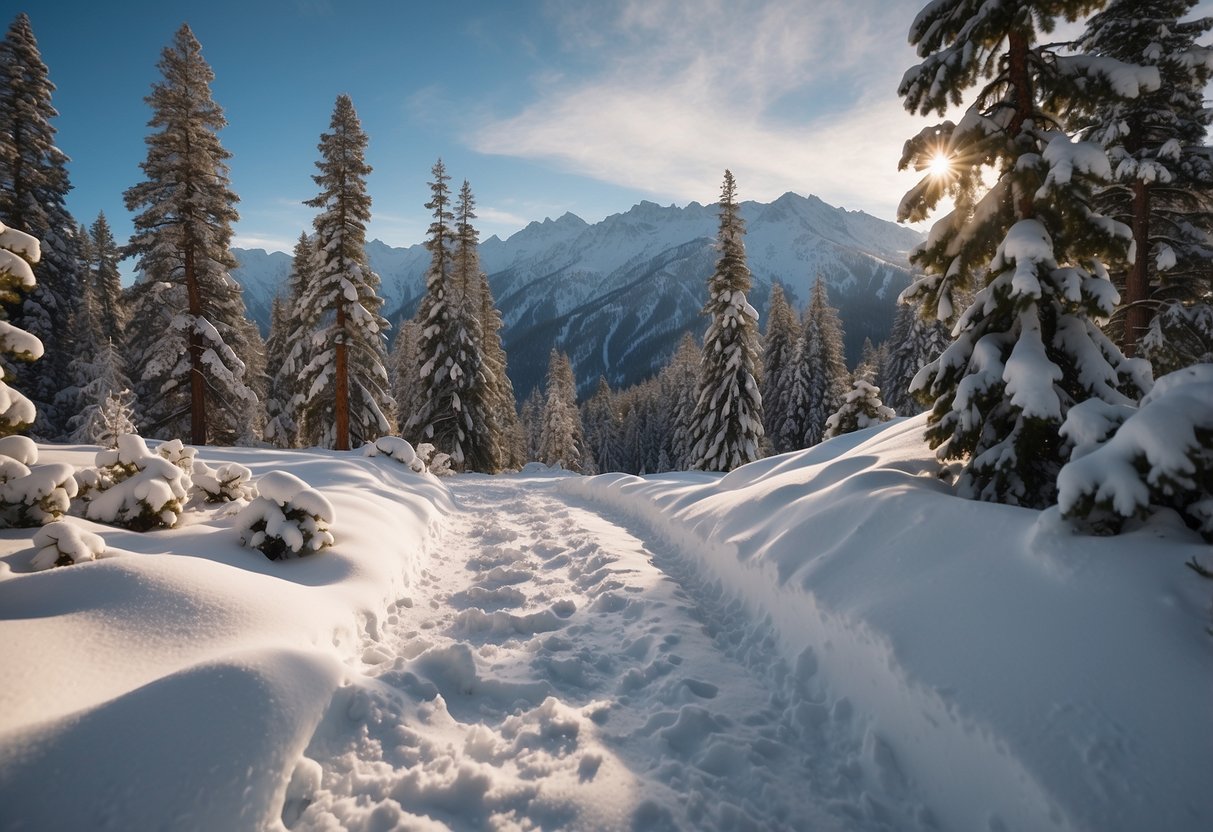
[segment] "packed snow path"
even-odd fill
[[[772,645],[769,627],[726,601],[662,544],[645,542],[645,530],[556,493],[551,479],[465,476],[448,481],[463,512],[451,516],[418,586],[394,605],[386,621],[368,622],[352,684],[341,689],[294,774],[282,817],[290,829],[832,829],[931,828],[932,816],[907,794],[897,763],[878,738],[857,729],[846,699],[827,707],[814,694],[813,667],[790,672]]]

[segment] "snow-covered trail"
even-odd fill
[[[931,817],[907,792],[895,759],[855,722],[845,699],[828,708],[814,691],[813,667],[790,670],[774,649],[768,625],[749,617],[658,543],[645,543],[645,531],[554,492],[551,479],[463,476],[449,482],[463,511],[450,517],[442,541],[414,593],[398,601],[386,621],[369,621],[353,683],[341,690],[296,769],[282,816],[291,829],[838,829],[932,827]]]

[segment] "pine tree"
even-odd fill
[[[482,353],[488,390],[488,399],[491,421],[498,433],[501,448],[500,467],[515,469],[519,468],[526,462],[523,444],[518,441],[522,437],[513,385],[508,373],[508,360],[500,333],[504,326],[501,314],[497,307],[486,275],[481,271],[479,289],[480,307],[479,316],[482,335]]]
[[[538,459],[548,466],[560,465],[568,470],[580,473],[594,473],[593,462],[586,444],[580,413],[576,400],[576,388],[573,371],[567,355],[552,349],[546,381],[546,393],[541,420],[542,424]]]
[[[505,415],[498,410],[500,389],[494,371],[504,372],[504,352],[499,357],[500,367],[490,367],[485,357],[485,332],[482,322],[484,311],[484,293],[488,292],[487,277],[481,270],[478,252],[479,235],[473,224],[475,201],[468,182],[463,181],[454,213],[455,239],[452,274],[460,317],[468,336],[466,369],[467,383],[460,397],[461,407],[468,427],[464,453],[465,470],[492,473],[505,468],[504,425],[497,418]],[[499,335],[494,331],[493,338],[500,349]]]
[[[782,287],[776,283],[772,288],[764,343],[762,396],[764,413],[764,431],[774,453],[783,453],[794,449],[785,442],[779,430],[787,416],[789,401],[795,376],[797,340],[799,336],[799,324],[795,310],[787,303]]]
[[[525,455],[528,461],[539,461],[541,456],[543,421],[544,397],[540,387],[536,386],[529,393],[522,406],[520,416],[525,435]]]
[[[126,209],[140,212],[134,217],[135,233],[126,251],[136,256],[144,281],[173,283],[183,290],[160,295],[165,301],[174,303],[169,338],[163,328],[144,335],[160,339],[159,348],[173,351],[154,360],[171,368],[171,373],[142,405],[156,426],[153,436],[178,436],[188,423],[191,444],[233,443],[259,405],[246,380],[246,361],[255,346],[248,343],[245,310],[240,287],[227,273],[238,264],[229,249],[238,198],[230,187],[227,161],[231,155],[220,143],[216,132],[227,124],[221,109],[213,100],[209,86],[215,77],[189,27],[183,24],[157,64],[162,76],[146,100],[154,112],[148,126],[157,129],[146,138],[147,156],[141,167],[147,179],[124,192]],[[136,373],[146,392],[146,367],[136,367]]]
[[[837,309],[829,305],[825,281],[819,276],[814,286],[797,350],[796,373],[788,401],[788,415],[781,430],[781,442],[789,449],[812,447],[823,439],[828,417],[838,409],[846,392],[850,377],[845,365],[843,328]]]
[[[266,360],[267,368],[279,370],[268,379],[268,389],[265,397],[266,425],[263,435],[264,439],[280,449],[294,447],[298,425],[291,401],[295,393],[294,376],[284,372],[290,352],[290,331],[292,327],[289,319],[291,307],[290,300],[279,294],[272,298],[269,336],[266,342]]]
[[[276,368],[271,385],[271,394],[275,400],[272,409],[267,403],[268,427],[272,432],[265,438],[280,447],[297,447],[302,439],[304,391],[299,378],[314,356],[312,337],[319,324],[321,310],[300,304],[300,298],[316,290],[315,267],[316,254],[314,242],[306,232],[301,232],[292,253],[291,269],[287,277],[281,322],[281,345],[276,340],[272,349],[281,351],[280,363],[270,362],[270,367]],[[271,326],[271,339],[277,337]]]
[[[431,201],[425,205],[434,213],[426,245],[432,256],[426,287],[416,318],[421,327],[418,380],[420,387],[419,407],[408,422],[407,431],[419,441],[428,442],[449,455],[456,470],[484,470],[483,415],[478,409],[483,401],[476,392],[482,384],[482,359],[473,339],[460,291],[460,278],[455,275],[455,249],[458,231],[450,205],[447,173],[439,159],[432,169]]]
[[[697,406],[697,421],[693,432],[695,440],[693,467],[704,470],[728,471],[759,458],[763,429],[762,399],[755,376],[755,368],[760,358],[758,344],[758,314],[745,298],[751,282],[744,249],[744,224],[740,217],[734,178],[726,169],[722,189],[717,246],[721,253],[715,271],[708,281],[709,300],[702,311],[712,319],[705,337],[702,365],[701,388]]]
[[[604,472],[623,471],[623,457],[621,445],[621,420],[614,401],[615,397],[605,377],[600,376],[595,393],[588,399],[583,407],[582,418],[585,433],[586,445],[593,455],[597,471]]]
[[[957,339],[913,380],[934,401],[926,436],[940,458],[964,460],[958,486],[963,496],[1042,508],[1055,500],[1057,474],[1067,454],[1058,431],[1070,407],[1088,397],[1127,403],[1149,383],[1147,366],[1130,364],[1095,324],[1111,312],[1117,296],[1101,260],[1123,258],[1131,239],[1130,229],[1095,212],[1091,192],[1111,175],[1106,155],[1096,144],[1073,141],[1056,127],[1060,112],[1114,77],[1120,87],[1148,88],[1149,75],[1110,59],[1061,54],[1037,40],[1061,18],[1072,19],[1095,5],[1087,0],[1027,0],[1009,5],[972,0],[938,0],[925,7],[911,26],[910,39],[924,60],[905,74],[899,90],[909,111],[941,114],[973,85],[983,85],[957,125],[947,121],[907,141],[901,164],[922,169],[940,153],[952,161],[950,174],[929,176],[904,197],[898,219],[923,220],[946,192],[955,198],[957,209],[936,224],[926,242],[912,253],[912,262],[927,272],[902,297],[920,305],[928,316],[948,321],[954,312],[954,291],[984,283],[956,326]],[[982,177],[992,167],[997,181],[986,191]]]
[[[29,427],[36,418],[35,406],[26,396],[9,386],[8,382],[13,379],[13,362],[30,363],[42,357],[44,348],[37,337],[8,322],[6,310],[20,301],[21,293],[31,291],[37,283],[31,265],[40,262],[40,244],[36,238],[15,229],[10,229],[0,222],[0,437],[17,433]]]
[[[943,322],[924,320],[912,304],[899,304],[885,354],[878,372],[877,383],[886,404],[899,415],[908,416],[923,412],[925,407],[910,391],[910,383],[920,369],[941,354],[951,342],[949,330]]]
[[[95,299],[98,307],[99,327],[107,337],[118,338],[126,326],[127,316],[123,305],[121,279],[118,263],[122,257],[104,213],[100,211],[89,231],[93,267],[92,272]]]
[[[701,351],[693,335],[685,332],[663,376],[668,378],[663,399],[666,409],[663,421],[670,429],[666,447],[671,467],[676,470],[687,470],[691,467],[694,448],[693,434],[700,381]]]
[[[124,370],[122,356],[111,338],[107,337],[88,358],[85,367],[72,362],[78,374],[78,382],[85,382],[79,387],[75,415],[69,420],[70,440],[79,443],[97,444],[106,447],[116,447],[118,435],[136,432],[133,402],[132,385]]]
[[[78,283],[77,224],[68,211],[64,200],[71,187],[66,167],[69,158],[56,146],[52,120],[58,115],[50,100],[55,89],[41,56],[28,15],[19,13],[0,44],[0,218],[9,228],[20,229],[41,241],[37,284],[8,312],[16,325],[40,339],[46,353],[36,366],[27,363],[15,368],[16,382],[36,404],[38,421],[32,428],[35,435],[47,439],[62,436],[64,420],[53,405],[56,394],[67,383],[67,366],[72,355],[69,324]]]
[[[397,423],[402,426],[407,425],[414,414],[420,409],[421,389],[419,382],[420,361],[418,359],[421,327],[415,319],[408,319],[403,321],[397,332],[391,358],[393,373],[393,397],[397,405]]]
[[[365,247],[365,224],[369,221],[371,201],[364,182],[371,169],[364,159],[368,141],[348,94],[337,97],[328,133],[322,134],[318,147],[321,156],[313,179],[322,191],[305,204],[321,210],[313,222],[315,237],[310,269],[296,303],[296,317],[309,325],[301,335],[303,360],[295,401],[301,410],[301,431],[307,443],[343,450],[392,433],[389,415],[394,411],[386,368],[386,319],[381,316],[380,278],[369,268]]]
[[[1096,203],[1101,212],[1132,227],[1135,255],[1126,273],[1114,275],[1123,286],[1116,337],[1127,355],[1133,355],[1161,300],[1190,298],[1208,288],[1208,264],[1213,255],[1213,150],[1206,143],[1206,133],[1213,120],[1213,112],[1205,106],[1204,91],[1213,75],[1213,49],[1195,42],[1213,27],[1213,17],[1181,22],[1196,4],[1196,0],[1114,0],[1089,20],[1080,45],[1089,54],[1146,66],[1159,72],[1158,88],[1128,97],[1115,90],[1109,95],[1082,96],[1071,111],[1070,124],[1107,150],[1115,180],[1100,190]]]
[[[838,410],[828,418],[823,438],[828,439],[876,425],[887,421],[895,415],[892,409],[884,405],[880,398],[880,390],[857,372],[850,391],[845,394]]]

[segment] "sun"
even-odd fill
[[[949,156],[941,152],[936,152],[932,157],[927,164],[927,169],[930,175],[937,177],[945,176],[951,173],[953,169],[952,161]]]

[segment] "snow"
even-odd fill
[[[0,540],[0,824],[10,828],[383,829],[1203,829],[1213,824],[1213,796],[1204,783],[1213,761],[1213,712],[1207,707],[1209,588],[1182,564],[1207,558],[1208,546],[1165,511],[1116,538],[1078,536],[1058,514],[958,499],[938,477],[920,415],[845,435],[805,451],[765,459],[729,473],[582,477],[531,466],[518,475],[433,477],[414,473],[385,446],[377,453],[201,448],[194,461],[249,469],[264,499],[292,500],[309,490],[331,507],[336,542],[306,559],[271,561],[239,545],[238,509],[189,501],[176,528],[141,534],[72,517],[39,530],[8,530]],[[49,529],[58,541],[105,557],[35,573]],[[88,468],[96,452],[87,446],[40,446],[40,462]]]

